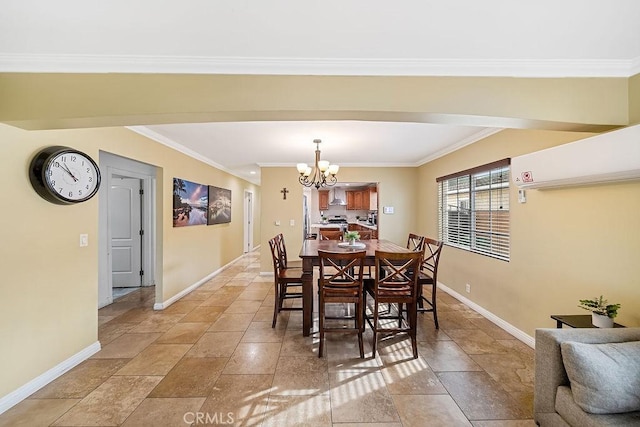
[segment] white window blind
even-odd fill
[[[438,178],[438,225],[439,239],[448,245],[508,261],[510,254],[509,195],[509,169],[510,159],[505,159],[497,162]]]

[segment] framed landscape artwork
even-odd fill
[[[207,185],[200,184],[177,178],[173,178],[173,226],[178,227],[207,224],[208,194],[208,190]]]
[[[208,213],[207,224],[211,225],[231,222],[231,190],[221,188],[213,186],[209,186],[209,196]]]

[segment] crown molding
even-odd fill
[[[353,76],[456,76],[553,78],[562,77],[630,77],[640,72],[640,57],[624,60],[545,60],[515,59],[511,60],[497,59],[478,60],[474,59],[413,59],[399,58],[395,59],[345,58],[293,58],[235,57],[163,56],[43,54],[20,54],[0,53],[0,72],[73,73],[159,73],[182,74],[246,74],[279,75],[330,75]]]
[[[631,76],[633,76],[637,74],[640,74],[640,57],[637,57],[632,60],[631,61],[631,65],[630,70],[631,68],[630,75]]]
[[[422,159],[415,164],[415,166],[420,166],[458,150],[468,145],[470,145],[497,133],[503,130],[502,128],[485,128],[474,134],[442,149]]]
[[[405,167],[416,167],[420,165],[412,162],[398,163],[380,163],[370,162],[365,165],[356,163],[344,163],[338,161],[337,164],[342,168],[350,167],[357,168],[382,168]],[[296,169],[296,163],[257,163],[258,166],[262,168],[291,168]]]
[[[173,149],[195,159],[234,176],[241,179],[256,185],[260,185],[260,183],[257,176],[253,179],[240,175],[211,160],[211,159],[200,154],[170,139],[151,130],[145,126],[126,126],[125,128]]]

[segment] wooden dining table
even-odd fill
[[[309,336],[313,320],[313,267],[319,265],[319,258],[318,251],[349,252],[366,250],[365,265],[370,266],[375,265],[375,251],[382,251],[406,253],[411,251],[390,241],[381,239],[364,240],[359,242],[364,245],[364,248],[360,247],[354,248],[339,246],[344,242],[333,240],[312,240],[304,240],[299,256],[302,260],[303,276],[302,274],[303,310],[303,336]]]

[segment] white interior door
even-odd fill
[[[109,213],[111,224],[112,285],[114,287],[141,287],[141,261],[142,257],[141,248],[141,180],[136,178],[113,177],[110,188]]]

